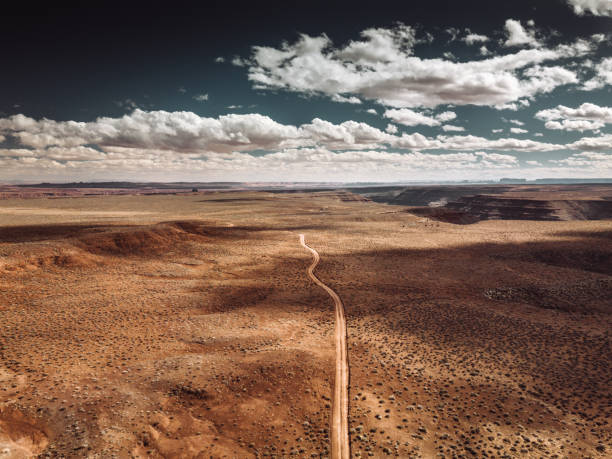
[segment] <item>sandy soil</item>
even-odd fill
[[[485,221],[470,225],[452,225],[413,215],[396,206],[355,201],[342,192],[277,194],[246,192],[173,196],[107,196],[61,199],[9,199],[0,201],[0,455],[8,457],[278,457],[328,457],[335,367],[334,314],[329,297],[304,274],[312,258],[297,242],[301,232],[322,257],[316,275],[342,297],[346,310],[350,372],[349,431],[352,457],[609,457],[611,450],[611,360],[612,221]]]

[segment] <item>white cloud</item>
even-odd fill
[[[485,167],[498,168],[503,168],[510,167],[518,165],[518,161],[517,158],[511,155],[506,155],[494,153],[476,152],[475,155],[481,158],[481,162]]]
[[[607,152],[612,144],[612,136],[589,137],[563,145],[513,138],[490,139],[471,135],[442,135],[427,137],[419,133],[399,134],[396,126],[390,123],[384,131],[367,124],[350,120],[336,124],[317,118],[300,126],[283,125],[261,114],[231,114],[213,118],[201,117],[193,113],[137,110],[130,114],[117,118],[102,117],[90,122],[36,120],[22,115],[0,118],[0,136],[10,136],[21,145],[17,148],[0,148],[0,177],[4,180],[11,177],[57,177],[91,178],[136,179],[144,173],[149,180],[196,179],[205,173],[208,180],[223,179],[280,179],[291,180],[319,178],[354,179],[360,178],[372,180],[378,177],[405,179],[409,171],[432,171],[432,177],[448,176],[452,171],[484,171],[518,167],[512,152],[536,152],[568,150]],[[428,116],[428,120],[453,119],[453,112]],[[248,154],[259,149],[275,152],[261,156]],[[442,154],[426,153],[427,149],[446,151]],[[509,152],[504,154],[484,151]]]
[[[315,117],[310,124],[304,124],[299,127],[300,145],[323,145],[333,149],[365,148],[369,146],[373,147],[382,145],[392,140],[389,135],[378,129],[367,124],[353,121],[346,121],[340,124],[335,124]]]
[[[375,109],[371,108],[369,109],[367,109],[366,112],[373,115],[377,115],[377,111]]]
[[[607,85],[612,85],[612,58],[604,58],[601,62],[593,67],[593,69],[595,72],[595,76],[589,80],[584,83],[581,89],[588,91],[601,88]]]
[[[388,123],[384,131],[390,134],[396,134],[398,131],[398,127],[390,123]]]
[[[219,63],[223,63],[225,62],[225,58],[220,56],[216,58],[215,57],[214,62]]]
[[[446,122],[455,119],[457,116],[455,112],[449,111],[445,111],[435,116],[436,119],[441,122]]]
[[[585,14],[586,12],[590,12],[591,14],[599,16],[601,15],[608,16],[612,16],[612,1],[608,0],[567,0],[569,4],[573,7],[576,14],[581,15]]]
[[[234,56],[230,61],[232,65],[239,67],[244,67],[248,65],[248,62],[238,56]]]
[[[553,130],[578,131],[582,132],[588,130],[597,130],[604,126],[604,123],[599,121],[575,120],[569,120],[565,119],[560,121],[547,121],[545,124],[545,128]]]
[[[428,177],[441,177],[452,178],[459,173],[471,173],[478,176],[489,171],[503,171],[517,167],[518,160],[513,156],[481,152],[469,153],[464,152],[437,154],[417,152],[408,153],[386,152],[371,150],[334,152],[324,148],[284,149],[275,153],[255,157],[246,153],[191,155],[174,156],[168,152],[153,150],[131,151],[129,155],[120,147],[103,158],[89,161],[69,160],[57,160],[44,156],[44,152],[28,150],[29,156],[6,156],[4,150],[0,149],[0,175],[3,179],[25,175],[31,180],[64,176],[68,173],[76,179],[123,179],[168,180],[201,179],[203,173],[209,180],[279,180],[311,180],[314,176],[321,180],[373,180],[383,177],[393,180],[405,179],[413,173],[421,179]],[[64,157],[70,155],[66,150]]]
[[[563,105],[559,105],[555,108],[543,110],[536,113],[535,117],[546,122],[545,127],[549,129],[572,131],[598,130],[608,124],[612,124],[612,107],[605,107],[590,103],[584,103],[576,108],[571,108]]]
[[[509,103],[494,107],[500,110],[508,110],[517,111],[521,109],[530,105],[530,103],[528,99],[520,99],[515,102]]]
[[[383,115],[385,117],[391,119],[397,123],[409,126],[425,125],[428,126],[438,126],[445,122],[452,120],[456,118],[456,113],[451,111],[446,111],[434,116],[428,116],[410,109],[405,108],[403,109],[394,109],[386,110]]]
[[[518,126],[523,126],[525,123],[519,120],[514,119],[510,119],[509,122]]]
[[[514,138],[490,139],[469,135],[442,135],[426,137],[419,133],[397,135],[397,127],[390,123],[384,132],[365,123],[351,121],[335,124],[319,119],[300,126],[283,125],[259,114],[227,115],[216,118],[203,118],[189,112],[144,112],[137,110],[132,114],[117,118],[101,118],[89,123],[70,121],[36,120],[20,115],[0,119],[0,132],[26,142],[20,148],[0,148],[0,179],[61,180],[68,175],[76,180],[108,179],[121,180],[200,180],[203,175],[209,180],[310,180],[314,177],[321,180],[405,180],[413,174],[420,179],[445,179],[494,177],[494,172],[519,174],[522,169],[513,152],[535,152],[573,149],[581,152],[566,158],[566,163],[557,163],[554,169],[538,169],[538,174],[552,173],[546,176],[570,176],[587,172],[595,176],[611,170],[604,168],[612,146],[612,135],[583,138],[569,144],[561,145]],[[253,155],[248,152],[262,149],[274,152],[264,155]],[[428,153],[424,150],[440,150],[446,153]]]
[[[249,78],[256,89],[283,89],[310,95],[317,94],[346,97],[351,94],[362,99],[372,100],[393,108],[435,107],[446,104],[506,107],[541,93],[550,92],[558,86],[578,82],[574,72],[559,66],[545,67],[546,62],[583,56],[593,51],[594,43],[584,40],[551,48],[525,49],[509,54],[473,61],[459,62],[442,58],[424,59],[413,55],[414,33],[412,28],[401,24],[391,29],[368,29],[362,33],[362,39],[350,42],[344,46],[335,46],[327,35],[313,36],[303,35],[294,43],[283,43],[279,48],[256,46],[247,62]]]
[[[485,56],[487,56],[491,54],[491,53],[486,46],[481,46],[479,50],[480,55]]]
[[[523,72],[524,76],[528,77],[524,84],[524,89],[528,93],[548,93],[560,86],[578,82],[576,74],[572,71],[560,66],[543,67],[538,65],[527,69]]]
[[[193,99],[197,101],[202,102],[207,101],[209,98],[208,94],[206,93],[202,94],[199,94],[194,96]]]
[[[584,103],[576,108],[572,108],[562,105],[558,105],[556,108],[544,110],[537,112],[535,116],[540,119],[546,120],[565,119],[575,119],[598,120],[602,121],[605,123],[612,124],[612,107],[601,106],[591,103]]]
[[[529,132],[526,130],[521,128],[515,127],[511,127],[510,130],[513,134],[523,134]]]
[[[492,129],[493,134],[494,133],[498,133],[503,132],[504,129]]]
[[[481,43],[486,42],[490,39],[485,35],[483,35],[472,33],[470,33],[464,37],[463,40],[466,44],[471,45],[472,45],[476,43]]]
[[[602,135],[598,137],[584,137],[575,142],[567,145],[568,148],[577,150],[598,151],[612,151],[612,135],[608,134],[609,135]]]
[[[385,117],[393,120],[394,122],[408,126],[424,125],[431,126],[437,126],[441,124],[439,120],[414,111],[410,109],[405,108],[403,109],[396,109],[386,110],[383,115]]]
[[[37,148],[52,146],[72,147],[81,145],[94,144],[104,147],[111,146],[164,149],[179,151],[215,151],[226,152],[243,149],[266,148],[278,148],[285,141],[296,139],[299,135],[298,129],[294,126],[280,124],[265,116],[257,114],[229,114],[215,118],[204,118],[190,112],[143,111],[138,109],[120,118],[101,117],[89,123],[70,121],[60,122],[44,119],[38,121],[20,114],[0,120],[0,132],[6,132],[17,138],[22,145]]]
[[[334,94],[331,99],[332,101],[342,103],[356,104],[360,104],[362,103],[360,99],[354,96],[346,97],[343,96],[338,94]]]
[[[505,47],[521,46],[525,45],[533,47],[541,46],[536,38],[534,32],[526,30],[518,20],[508,19],[505,24],[505,27],[507,35],[507,39],[504,43]]]
[[[594,169],[599,171],[612,170],[612,154],[599,153],[595,152],[583,152],[581,153],[576,153],[567,158],[559,160],[553,160],[554,163],[566,166],[582,168],[585,167]]]
[[[493,140],[471,135],[457,136],[447,136],[441,135],[436,137],[435,142],[430,141],[429,145],[422,146],[415,148],[426,149],[431,149],[435,148],[442,149],[472,151],[485,149],[490,150],[513,151],[536,152],[561,150],[568,148],[566,145],[553,144],[535,141],[527,139],[503,138]]]
[[[364,30],[360,34],[364,40],[360,41],[352,41],[344,48],[338,52],[338,57],[343,60],[347,60],[359,64],[375,64],[383,62],[393,62],[403,57],[406,53],[410,53],[416,41],[415,36],[415,30],[411,27],[400,23],[395,27],[390,29],[380,28],[372,28]],[[314,49],[320,49],[316,44]]]
[[[444,30],[444,31],[451,36],[449,42],[455,41],[457,39],[461,32],[460,29],[454,27],[450,27]]]
[[[448,125],[443,125],[442,128],[445,132],[458,132],[465,131],[465,128],[460,126]]]

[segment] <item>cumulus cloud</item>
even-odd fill
[[[410,109],[405,108],[403,109],[396,109],[386,110],[383,115],[385,117],[391,119],[397,123],[409,126],[425,125],[428,126],[438,126],[445,122],[449,121],[456,118],[456,113],[449,111],[443,112],[433,117],[416,112]]]
[[[528,79],[524,84],[524,89],[529,93],[548,93],[560,86],[578,82],[576,74],[572,71],[560,66],[556,66],[544,67],[538,65],[525,70],[523,73]]]
[[[396,109],[386,110],[383,115],[387,118],[392,119],[394,122],[408,126],[424,125],[431,126],[436,126],[440,125],[440,121],[432,117],[427,116],[406,108],[404,109]]]
[[[545,124],[545,128],[553,130],[578,131],[582,132],[588,130],[597,130],[604,126],[604,123],[599,121],[575,120],[569,120],[565,119],[560,121],[547,121]]]
[[[541,45],[536,38],[533,30],[526,30],[522,25],[520,21],[512,19],[508,19],[505,24],[505,28],[507,36],[504,46],[508,47],[519,46],[527,46],[536,47]]]
[[[390,134],[396,134],[398,131],[398,127],[390,123],[388,123],[384,131]]]
[[[371,108],[369,109],[367,109],[366,112],[373,115],[377,115],[377,111],[375,109]]]
[[[193,99],[197,101],[202,102],[207,101],[209,98],[208,94],[204,93],[205,94],[199,94],[194,96]]]
[[[337,149],[360,148],[365,148],[369,146],[379,146],[389,142],[391,140],[388,134],[365,123],[357,122],[350,120],[339,124],[335,124],[318,118],[314,118],[311,123],[301,125],[299,129],[299,133],[302,145],[316,144],[319,145],[325,145],[330,148]]]
[[[464,37],[463,40],[466,44],[471,45],[478,43],[483,43],[488,41],[490,39],[485,35],[478,34],[472,33],[470,33]]]
[[[601,88],[607,85],[612,85],[612,58],[604,58],[600,63],[596,64],[593,68],[595,72],[595,76],[583,84],[581,89],[588,91]]]
[[[243,59],[238,56],[234,56],[230,61],[232,65],[239,67],[244,67],[248,65],[247,61]]]
[[[81,122],[71,121],[61,122],[45,119],[37,120],[21,115],[15,115],[8,118],[0,119],[0,132],[8,132],[23,145],[36,148],[51,146],[73,147],[81,145],[94,144],[104,147],[111,146],[142,148],[153,148],[180,151],[215,151],[226,152],[248,148],[278,148],[285,141],[297,138],[299,134],[298,129],[293,126],[280,124],[265,116],[257,114],[230,114],[221,116],[217,119],[201,117],[191,112],[143,111],[138,109],[120,118],[101,117],[92,122]]]
[[[608,124],[612,124],[612,107],[599,106],[591,103],[584,103],[576,108],[571,108],[563,105],[559,105],[555,108],[543,110],[536,113],[535,117],[546,122],[545,127],[549,129],[572,131],[598,130]]]
[[[491,54],[491,53],[485,45],[484,45],[480,47],[479,50],[480,55],[485,56],[487,56]]]
[[[402,23],[398,23],[396,27],[392,28],[372,28],[361,31],[362,41],[352,41],[345,47],[337,52],[339,59],[350,61],[359,64],[375,64],[383,62],[393,62],[412,52],[412,48],[416,42],[415,32],[413,28]]]
[[[597,16],[612,16],[612,1],[608,0],[567,0],[570,5],[573,6],[575,13],[579,15],[583,15],[587,12]]]
[[[516,157],[511,155],[506,155],[494,153],[476,152],[475,155],[481,159],[480,163],[484,166],[490,168],[503,168],[512,167],[518,165],[518,161]]]
[[[553,160],[552,162],[563,166],[575,168],[587,168],[596,170],[600,172],[607,170],[612,170],[612,154],[593,152],[583,152],[581,153],[576,153],[567,158],[559,160]]]
[[[450,125],[443,125],[442,128],[445,132],[458,132],[465,131],[465,128],[460,126]]]
[[[360,99],[354,96],[346,97],[343,96],[338,94],[334,94],[331,99],[332,101],[342,103],[356,104],[360,104],[362,103]]]
[[[567,145],[568,148],[576,150],[597,151],[612,151],[612,135],[603,135],[596,137],[584,137],[575,142]]]
[[[455,119],[457,116],[455,112],[450,111],[446,111],[439,114],[435,117],[438,121],[442,122],[446,122]]]
[[[457,136],[445,136],[441,135],[436,137],[437,147],[432,146],[429,148],[438,148],[454,150],[464,150],[471,151],[487,149],[488,150],[514,151],[533,152],[553,151],[566,149],[567,145],[553,144],[526,139],[502,138],[493,140],[471,135]],[[422,146],[421,149],[426,149]]]
[[[361,99],[372,100],[393,108],[435,107],[446,104],[463,105],[470,104],[503,108],[566,84],[578,82],[575,73],[560,66],[543,66],[548,62],[581,57],[592,52],[595,46],[591,41],[579,40],[574,43],[559,45],[554,48],[523,49],[513,53],[474,61],[459,62],[442,58],[421,58],[414,55],[415,31],[401,23],[392,28],[366,29],[359,40],[352,41],[344,46],[335,46],[327,35],[313,36],[301,35],[295,43],[284,42],[280,47],[254,46],[250,58],[243,61],[248,67],[248,77],[256,89],[281,89],[307,94],[323,94],[331,98],[352,95]],[[508,38],[510,44],[522,42],[535,46],[535,39],[516,21],[508,23],[514,34]],[[519,25],[525,36],[521,38],[515,23]]]
[[[90,122],[38,120],[22,115],[0,118],[0,134],[19,146],[12,148],[0,148],[0,177],[4,180],[11,177],[50,178],[56,173],[60,179],[68,172],[76,179],[98,178],[133,179],[145,173],[148,180],[199,179],[197,174],[206,173],[207,180],[279,179],[296,180],[313,178],[374,179],[381,174],[388,179],[404,179],[409,171],[438,171],[431,177],[441,177],[453,170],[482,171],[518,167],[513,152],[577,151],[602,153],[611,152],[612,135],[585,137],[569,144],[554,144],[527,139],[509,138],[490,139],[471,135],[446,134],[428,137],[420,133],[400,134],[395,124],[389,124],[384,131],[365,123],[350,120],[337,124],[317,118],[300,126],[284,125],[260,114],[230,114],[212,118],[202,117],[190,112],[136,111],[118,118],[102,117]],[[451,132],[446,121],[456,118],[455,112],[445,112],[435,115],[427,112],[426,119],[439,123],[443,130]],[[580,116],[595,116],[593,107],[581,107]],[[249,153],[263,151],[270,153],[254,155]],[[445,151],[439,155],[429,151]]]
[[[119,118],[102,117],[90,122],[38,120],[22,115],[0,118],[0,134],[12,137],[25,148],[46,149],[50,147],[62,147],[66,148],[95,145],[105,152],[116,148],[164,151],[186,154],[207,152],[225,154],[258,150],[272,150],[321,146],[338,150],[377,148],[393,148],[413,150],[444,149],[459,150],[551,151],[565,148],[560,145],[510,138],[493,140],[469,135],[448,137],[441,135],[431,139],[419,133],[396,135],[395,129],[387,127],[386,132],[365,123],[350,120],[337,124],[317,118],[301,126],[283,125],[266,116],[258,114],[229,114],[214,118],[201,117],[191,112],[136,111]],[[448,120],[454,118],[451,112],[444,112],[434,117],[426,117],[429,123],[441,123],[440,119]]]
[[[510,129],[511,133],[516,134],[523,134],[529,132],[526,130],[521,128],[515,127],[511,127]]]

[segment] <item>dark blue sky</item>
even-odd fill
[[[250,138],[246,144],[241,139],[233,155],[257,152],[277,153],[290,148],[325,148],[327,154],[359,150],[406,154],[423,153],[435,155],[483,152],[517,157],[514,170],[508,157],[493,165],[502,175],[531,168],[525,161],[539,161],[544,175],[563,163],[545,164],[541,161],[570,159],[583,150],[580,138],[601,137],[593,151],[605,156],[611,151],[600,145],[612,131],[605,110],[612,105],[611,85],[606,81],[606,59],[612,57],[612,20],[604,0],[600,10],[578,12],[581,0],[502,1],[431,1],[425,2],[304,2],[288,6],[288,2],[239,2],[173,3],[106,2],[94,5],[33,8],[27,4],[5,6],[0,21],[0,39],[4,45],[0,83],[0,132],[7,173],[0,180],[26,180],[38,177],[70,177],[71,173],[91,179],[133,175],[127,151],[113,152],[109,148],[139,148],[132,160],[146,150],[150,162],[154,151],[178,167],[169,179],[181,178],[180,166],[190,154],[231,154],[232,148],[209,146],[216,142],[159,141],[159,137],[143,139],[141,133],[123,133],[109,142],[107,133],[83,137],[82,142],[40,141],[41,135],[66,135],[68,127],[25,126],[15,122],[14,115],[23,115],[38,122],[43,118],[59,122],[94,122],[101,117],[117,119],[138,109],[144,112],[190,112],[202,118],[218,119],[227,114],[260,114],[281,125],[303,126],[318,118],[338,126],[347,121],[362,122],[383,132],[391,121],[397,131],[388,134],[419,134],[431,140],[443,136],[477,136],[491,140],[508,138],[560,145],[567,148],[511,147],[487,143],[466,143],[465,149],[455,144],[405,146],[386,140],[347,143],[325,140],[320,132],[295,146],[283,133],[281,142],[255,142],[251,131],[230,134]],[[346,65],[338,78],[349,78],[364,63],[370,67],[372,81],[392,68],[394,62],[351,61],[346,46],[357,41],[367,42],[361,31],[376,29],[376,40],[406,25],[413,35],[401,58],[408,69],[413,55],[425,63],[434,58],[452,63],[473,63],[530,50],[552,50],[562,57],[531,60],[528,64],[473,74],[479,85],[469,89],[469,74],[459,87],[444,74],[441,85],[450,84],[446,93],[427,87],[418,102],[392,102],[394,87],[400,95],[419,79],[438,78],[438,70],[425,78],[422,71],[400,75],[391,82],[360,84],[358,89],[347,82],[306,82],[284,73],[289,61],[272,68],[257,60],[252,47],[295,53],[302,33],[314,38],[325,34],[331,42],[323,49],[331,65]],[[49,148],[75,148],[80,146],[106,154],[123,155],[125,167],[99,168],[104,159],[66,152],[52,159]],[[563,105],[575,109],[586,103],[605,109],[602,113],[567,113],[545,119],[537,113]],[[289,163],[283,159],[276,170],[271,156],[263,167],[262,177],[281,180]],[[488,74],[495,74],[491,92],[514,91],[517,96],[468,97],[460,91],[486,92]],[[559,47],[575,44],[580,38],[588,42],[592,49],[566,57]],[[515,40],[528,35],[533,40],[511,45],[509,19],[521,25]],[[381,172],[380,180],[398,178],[404,165],[395,163],[393,173]],[[481,169],[457,167],[457,176],[475,177]],[[585,155],[563,165],[575,176]],[[338,171],[339,180],[377,175]],[[451,122],[430,121],[448,110],[455,114]],[[308,167],[291,171],[289,177],[308,178]],[[533,78],[536,89],[509,87]],[[229,168],[228,178],[257,178]],[[334,102],[336,96],[358,98],[359,104]],[[428,117],[427,122],[404,121],[415,113]],[[42,161],[38,169],[24,162],[25,156]],[[486,40],[466,43],[469,33],[484,36]],[[271,78],[272,83],[257,84],[256,73]],[[390,110],[409,110],[395,119],[385,114]],[[574,80],[549,68],[562,68],[576,76]],[[150,165],[152,178],[166,177]],[[239,67],[230,63],[236,55],[245,63]],[[558,128],[545,128],[545,122],[564,123]],[[442,100],[429,103],[429,90]],[[505,72],[516,77],[516,81],[503,81]],[[407,179],[416,166],[412,162],[406,168]],[[211,175],[224,175],[225,163]],[[166,156],[172,152],[181,158],[173,161]],[[371,170],[372,157],[363,161]],[[577,122],[597,123],[585,128]],[[337,156],[324,159],[329,166]],[[444,161],[438,170],[449,171]],[[394,161],[385,158],[385,168]],[[511,132],[511,127],[528,132]]]

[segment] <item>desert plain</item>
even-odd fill
[[[600,458],[612,456],[612,219],[591,220],[576,202],[612,202],[612,186],[568,188],[512,188],[494,199],[460,197],[445,216],[446,203],[434,195],[435,206],[374,202],[366,194],[342,190],[281,192],[235,191],[143,195],[135,194],[22,198],[8,195],[0,203],[0,457],[176,458],[317,458],[330,456],[330,422],[334,380],[334,306],[330,296],[306,275],[313,256],[300,245],[299,234],[321,255],[315,274],[342,298],[346,312],[350,380],[348,419],[351,457],[455,457]],[[477,219],[464,217],[478,204]],[[499,212],[501,200],[511,213]],[[496,204],[490,213],[483,201]]]

